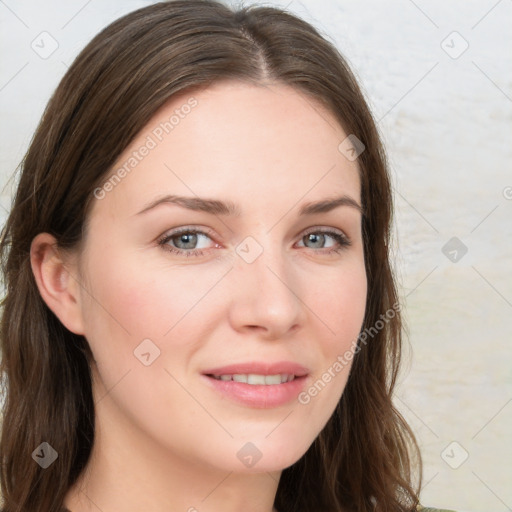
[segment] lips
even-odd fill
[[[221,367],[211,368],[201,373],[206,383],[218,393],[243,405],[256,408],[271,408],[281,406],[295,399],[305,386],[305,382],[310,371],[303,366],[292,362],[286,362],[266,363],[253,362],[234,364]]]

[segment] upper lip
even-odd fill
[[[309,370],[305,367],[296,363],[287,361],[286,361],[272,363],[264,362],[251,362],[237,363],[225,366],[212,368],[202,372],[204,375],[223,375],[246,374],[268,375],[287,374],[292,374],[298,377],[304,376],[309,374]]]

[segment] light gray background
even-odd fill
[[[314,24],[344,53],[358,76],[377,120],[389,153],[396,201],[395,260],[406,311],[412,359],[405,367],[395,402],[416,431],[423,451],[425,466],[422,500],[425,504],[470,512],[512,510],[512,444],[510,440],[512,417],[511,341],[512,285],[510,266],[512,259],[512,0],[418,0],[366,1],[326,0],[295,0],[266,2],[288,8]],[[77,53],[102,28],[120,15],[153,2],[138,0],[110,0],[32,1],[0,0],[0,108],[2,119],[0,143],[1,219],[3,225],[12,192],[9,180],[27,148],[47,100]],[[441,250],[453,236],[460,245]],[[47,57],[54,43],[59,47]]]

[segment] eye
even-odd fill
[[[192,228],[182,228],[173,232],[166,234],[161,238],[158,241],[159,246],[172,253],[189,257],[190,256],[202,256],[203,252],[199,249],[205,249],[209,247],[203,245],[207,239],[213,241],[207,232]],[[197,247],[198,242],[201,247]]]
[[[351,245],[351,241],[347,236],[340,232],[327,230],[320,230],[316,229],[305,234],[300,240],[306,243],[311,243],[315,246],[312,248],[328,249],[322,252],[325,254],[339,253]],[[326,247],[324,245],[329,238],[336,242]],[[323,246],[325,247],[318,247]]]

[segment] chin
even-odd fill
[[[263,436],[258,440],[251,441],[249,440],[234,440],[235,450],[235,464],[233,464],[233,459],[226,460],[227,465],[226,469],[232,471],[252,473],[273,472],[279,472],[291,466],[299,460],[306,452],[314,440],[296,439],[276,435],[274,439],[271,439],[272,433],[266,440]]]

